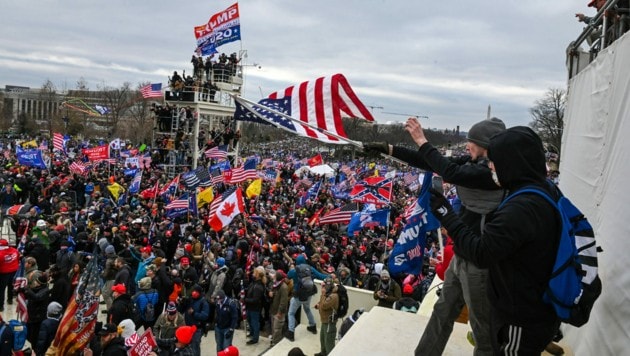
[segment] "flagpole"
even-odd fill
[[[242,104],[246,103],[252,106],[257,106],[262,107],[273,114],[281,116],[294,122],[300,124],[338,139],[363,150],[363,145],[361,142],[352,140],[328,131],[317,126],[294,118],[281,112],[277,111],[272,108],[256,103],[244,98],[233,95],[234,100]],[[275,122],[266,118],[255,110],[248,107],[253,114],[260,119],[270,123],[275,126],[286,130],[295,133],[295,132],[275,123]],[[408,163],[387,154],[381,153],[380,155],[385,158],[390,159],[396,162],[404,165],[408,165]]]

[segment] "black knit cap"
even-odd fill
[[[493,117],[494,118],[487,119],[477,123],[472,126],[467,135],[467,140],[472,142],[483,148],[487,149],[490,141],[491,137],[501,132],[505,131],[506,127],[504,123],[499,118]]]

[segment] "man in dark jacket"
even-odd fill
[[[223,290],[219,290],[215,299],[216,306],[215,309],[216,313],[215,318],[215,337],[217,352],[218,352],[232,345],[233,334],[238,322],[238,312],[236,308],[236,304],[228,298]]]
[[[27,328],[27,339],[31,345],[35,345],[39,334],[39,329],[41,324],[46,318],[47,308],[49,301],[48,274],[42,272],[33,283],[32,287],[27,286],[23,291],[27,301],[28,320],[26,324]]]
[[[50,290],[50,302],[57,302],[61,305],[63,310],[66,308],[70,299],[72,294],[72,290],[70,281],[67,274],[60,273],[60,271],[56,264],[50,267],[50,275],[53,286]]]
[[[252,283],[248,286],[244,302],[246,307],[247,315],[247,322],[250,328],[251,338],[247,343],[249,345],[258,343],[260,328],[260,317],[266,290],[265,286],[266,280],[264,268],[260,266],[254,269],[254,270]]]
[[[186,326],[194,326],[196,327],[191,345],[196,354],[200,355],[200,347],[201,339],[206,322],[209,316],[209,306],[207,301],[203,295],[203,290],[201,286],[195,285],[192,290],[190,302],[188,303],[186,312],[184,314]]]
[[[457,253],[478,266],[489,268],[489,286],[488,291],[491,308],[494,348],[496,354],[509,351],[515,354],[540,354],[554,337],[560,322],[551,305],[543,302],[543,296],[548,284],[558,248],[560,221],[555,208],[542,197],[534,194],[523,194],[516,196],[495,212],[493,219],[485,225],[482,234],[478,234],[461,220],[444,197],[436,194],[431,200],[432,211],[451,235]],[[546,182],[546,162],[542,141],[534,131],[527,127],[514,127],[492,137],[488,149],[488,157],[495,182],[510,192],[514,192],[526,186],[533,186],[548,193],[552,197],[558,198],[558,189]],[[532,264],[532,256],[536,256],[536,262]]]
[[[127,356],[127,350],[125,346],[124,339],[118,335],[117,324],[109,323],[104,325],[97,334],[100,338],[100,347],[101,351],[93,351],[89,348],[84,350],[83,356]]]
[[[126,288],[124,284],[115,284],[112,288],[114,300],[111,307],[108,311],[107,322],[117,325],[123,320],[128,319],[132,319],[132,302],[131,298],[127,293]]]
[[[115,267],[117,270],[114,280],[114,285],[121,284],[125,286],[126,290],[130,290],[131,285],[132,281],[131,274],[131,270],[129,266],[123,257],[117,257],[115,261]]]
[[[36,355],[44,355],[46,351],[52,343],[55,337],[63,310],[61,304],[53,301],[48,304],[47,311],[47,319],[42,322],[39,332],[36,345],[34,345],[33,350]]]
[[[442,156],[440,152],[427,141],[418,119],[410,118],[405,124],[406,129],[419,147],[417,151],[398,146],[374,147],[379,152],[389,154],[419,168],[435,172],[441,175],[445,181],[456,185],[458,194],[462,202],[460,218],[479,235],[485,223],[490,220],[494,211],[504,196],[504,190],[493,182],[487,158],[487,149],[492,136],[505,130],[505,125],[498,117],[481,121],[472,126],[468,133],[466,149],[470,155],[450,158]],[[444,278],[443,292],[435,304],[428,324],[416,349],[416,355],[441,355],[451,334],[454,323],[464,305],[468,306],[470,322],[475,342],[474,355],[480,356],[493,354],[491,336],[489,307],[487,293],[488,270],[480,267],[456,254]],[[364,144],[365,149],[371,149],[370,144]]]

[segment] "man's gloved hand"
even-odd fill
[[[446,198],[440,193],[436,189],[431,189],[431,195],[430,200],[431,210],[434,215],[438,220],[442,221],[446,216],[451,215],[455,215],[452,207]]]
[[[389,144],[386,142],[362,142],[363,148],[366,153],[371,153],[376,154],[381,153],[389,155]]]
[[[229,339],[230,338],[233,336],[234,331],[233,329],[229,329],[229,330],[225,332],[224,336]]]

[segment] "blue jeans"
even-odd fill
[[[251,339],[256,342],[259,340],[260,324],[260,311],[247,311],[247,323],[248,323],[251,334]]]
[[[225,333],[229,331],[229,328],[224,328],[226,329],[215,327],[215,337],[217,352],[221,351],[228,347],[232,345],[232,340],[233,336],[232,334],[229,338],[225,337]]]
[[[200,346],[201,343],[201,339],[203,335],[203,327],[199,327],[195,332],[192,339],[191,344],[192,349],[195,351],[195,354],[201,355]]]
[[[289,321],[288,329],[291,333],[295,331],[296,324],[296,320],[295,315],[299,307],[302,306],[306,314],[308,321],[308,326],[315,326],[315,320],[310,307],[311,299],[313,297],[308,297],[307,301],[301,301],[296,297],[291,297],[288,313],[288,317]]]

